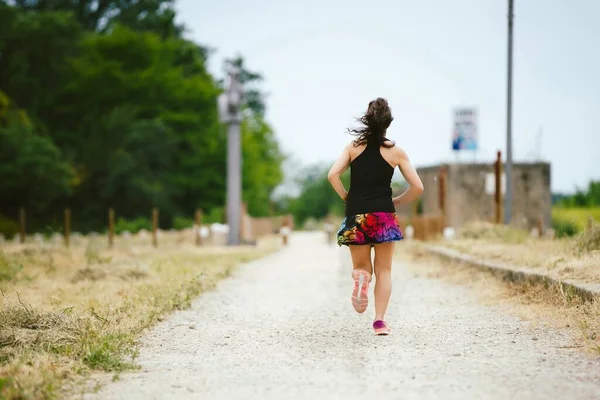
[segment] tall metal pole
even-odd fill
[[[227,223],[229,228],[228,235],[228,245],[239,245],[241,241],[241,194],[242,190],[241,179],[241,140],[240,125],[242,121],[243,95],[243,88],[240,78],[240,72],[235,66],[229,65],[229,82],[224,92],[220,95],[218,100],[220,121],[227,124],[228,128],[227,161]]]
[[[234,117],[229,123],[228,128],[228,149],[227,172],[227,223],[229,227],[228,236],[228,245],[240,245],[241,202],[241,154],[240,123]]]
[[[507,156],[505,169],[506,179],[506,189],[504,211],[504,221],[507,225],[511,223],[512,201],[513,196],[512,185],[512,165],[513,161],[512,156],[512,66],[513,44],[513,0],[508,0],[508,68],[507,91],[507,145],[506,154]]]

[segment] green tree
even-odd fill
[[[272,191],[282,182],[283,174],[281,166],[284,158],[272,129],[260,116],[249,116],[244,121],[241,128],[242,134],[243,184],[243,198],[248,206],[248,212],[255,216],[267,216],[273,211],[270,206]]]
[[[204,67],[204,55],[199,51],[193,57],[188,43],[176,38],[164,40],[151,33],[140,33],[118,26],[108,34],[88,36],[82,43],[80,56],[72,60],[72,77],[63,94],[63,106],[58,119],[63,123],[54,127],[61,145],[66,148],[79,174],[81,184],[75,194],[78,204],[84,204],[94,193],[97,197],[97,207],[104,207],[108,201],[128,218],[149,202],[161,207],[161,213],[165,221],[171,221],[173,216],[179,213],[191,214],[195,207],[209,208],[222,205],[224,198],[224,145],[217,121],[216,104],[217,86]],[[127,197],[115,196],[125,186],[129,188]],[[89,211],[100,216],[97,209]]]
[[[24,11],[28,11],[42,14],[52,11],[71,12],[76,17],[78,22],[85,28],[89,30],[96,30],[103,20],[107,19],[110,13],[116,8],[118,1],[106,0],[54,0],[50,1],[46,0],[15,0],[14,3],[16,7]]]
[[[57,226],[63,206],[72,205],[74,230],[104,229],[107,207],[115,207],[118,216],[130,220],[147,216],[152,206],[161,209],[161,226],[168,227],[176,216],[189,218],[198,206],[218,220],[225,201],[226,151],[226,130],[218,121],[216,99],[222,87],[206,69],[208,49],[181,37],[183,27],[176,24],[172,0],[17,0],[9,2],[0,0],[0,116],[2,171],[0,186],[0,213],[13,216],[16,206],[26,206],[43,216]],[[281,164],[283,158],[273,130],[264,119],[265,101],[259,86],[262,76],[246,69],[242,57],[233,60],[242,69],[247,91],[247,102],[242,126],[244,163],[243,195],[253,215],[268,215],[270,195],[282,179]],[[48,195],[38,198],[41,190]]]
[[[37,216],[42,216],[48,213],[57,200],[65,199],[70,192],[70,182],[73,176],[73,172],[68,163],[64,162],[60,151],[54,144],[50,138],[36,134],[29,125],[18,124],[0,128],[0,193],[2,193],[1,206],[3,214],[15,216],[19,207],[24,207]]]
[[[174,0],[119,0],[115,8],[117,11],[107,25],[108,29],[118,23],[136,31],[157,33],[161,38],[180,37],[184,30],[183,26],[175,23],[176,14],[174,8]]]
[[[301,225],[309,218],[313,218],[320,219],[331,213],[337,215],[344,215],[344,204],[336,193],[332,188],[327,176],[330,165],[313,165],[302,171],[298,183],[300,190],[300,195],[291,201],[290,206],[290,210],[294,216],[296,223]],[[349,172],[347,171],[342,176],[342,181],[347,189],[349,186]]]
[[[600,206],[600,181],[591,181],[589,184],[587,193],[588,201],[589,206]]]
[[[73,15],[81,26],[88,31],[106,32],[111,30],[117,23],[137,31],[150,31],[164,38],[175,36],[180,36],[184,27],[175,23],[174,0],[40,0],[15,0],[16,7],[22,10],[37,13],[45,13],[54,11],[67,12]]]
[[[563,207],[595,207],[600,206],[600,181],[593,181],[593,180],[589,182],[587,190],[577,189],[576,193],[570,196],[565,196],[559,201],[559,205]]]
[[[15,217],[19,208],[24,207],[31,213],[37,216],[47,216],[58,201],[64,200],[71,191],[73,172],[71,166],[65,162],[62,154],[49,137],[37,134],[25,111],[17,108],[11,100],[4,92],[0,91],[0,194],[0,220],[4,217]]]
[[[12,7],[0,5],[0,87],[19,108],[26,110],[41,131],[46,131],[44,122],[53,120],[53,111],[59,103],[57,97],[61,89],[69,80],[67,59],[75,54],[81,33],[79,26],[69,13],[59,12],[38,13],[34,12],[20,12]]]

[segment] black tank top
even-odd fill
[[[373,141],[368,141],[365,148],[362,153],[353,160],[350,165],[350,189],[346,200],[345,215],[348,216],[359,214],[379,212],[396,212],[392,200],[391,180],[395,169],[384,159],[380,152],[380,144]]]

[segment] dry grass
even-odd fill
[[[533,285],[529,283],[516,283],[502,280],[488,272],[469,266],[457,263],[440,262],[439,258],[429,255],[420,243],[412,242],[408,247],[409,251],[404,257],[410,258],[410,262],[405,264],[411,268],[416,275],[430,278],[441,279],[450,284],[469,287],[482,303],[489,305],[500,305],[505,306],[506,311],[524,320],[532,322],[533,326],[544,325],[567,332],[573,340],[573,347],[580,348],[591,356],[596,357],[600,356],[600,299],[590,302],[583,302],[578,296],[566,296],[557,286],[545,287],[541,285]]]
[[[263,256],[279,247],[279,242],[272,238],[261,241],[257,247],[222,248],[218,247],[196,247],[192,245],[191,232],[164,234],[157,249],[152,248],[147,238],[120,239],[113,250],[108,249],[104,238],[81,240],[69,250],[59,245],[38,244],[8,245],[0,253],[0,394],[1,399],[39,399],[60,398],[65,395],[65,387],[75,385],[92,371],[118,372],[135,367],[139,334],[172,311],[189,307],[193,298],[215,285],[218,280],[230,274],[233,268],[240,263]]]
[[[556,239],[531,237],[528,232],[487,223],[476,223],[468,225],[460,231],[458,238],[453,240],[438,240],[435,244],[454,249],[483,259],[492,260],[527,268],[533,271],[544,273],[561,280],[571,280],[576,282],[595,283],[600,283],[600,226],[595,225],[592,230],[586,230],[576,237]]]
[[[594,224],[587,229],[578,236],[576,240],[576,244],[577,250],[581,253],[586,254],[598,251],[600,251],[600,224]]]
[[[481,221],[476,221],[466,224],[459,232],[459,236],[463,239],[488,240],[499,241],[503,243],[522,243],[526,241],[528,237],[528,232],[503,225],[499,225]]]

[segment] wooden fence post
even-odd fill
[[[26,231],[26,216],[25,209],[21,207],[19,210],[20,231],[20,243],[25,243]]]
[[[241,206],[240,219],[240,238],[242,243],[245,243],[246,240],[251,239],[246,236],[246,223],[247,207],[247,203],[243,202]]]
[[[417,200],[414,200],[411,205],[410,216],[408,222],[413,228],[413,239],[418,240],[420,233],[418,218],[419,218],[418,213],[418,207]]]
[[[109,248],[112,248],[114,244],[115,225],[114,221],[115,217],[115,213],[113,208],[110,208],[109,211],[108,215],[109,223],[108,234],[109,244]]]
[[[411,217],[415,217],[418,216],[418,200],[414,200],[412,203],[411,210]]]
[[[202,243],[201,229],[202,225],[202,212],[200,209],[196,209],[195,214],[195,242],[196,246],[200,246]]]
[[[442,220],[442,225],[446,224],[445,223],[446,209],[446,195],[447,187],[446,189],[447,179],[447,171],[445,166],[440,168],[439,179],[439,207],[441,212]]]
[[[158,244],[157,238],[158,220],[159,216],[159,212],[157,208],[155,206],[152,211],[152,245],[156,248]]]
[[[501,151],[497,151],[497,159],[495,163],[495,198],[494,196],[495,204],[495,224],[502,224],[502,187],[501,183],[502,173],[502,160]]]
[[[64,238],[65,246],[68,248],[70,245],[70,240],[71,220],[71,212],[70,208],[66,208],[68,209],[65,209],[64,232]]]
[[[429,217],[427,216],[423,216],[423,239],[421,239],[425,241],[428,240],[429,234]]]

